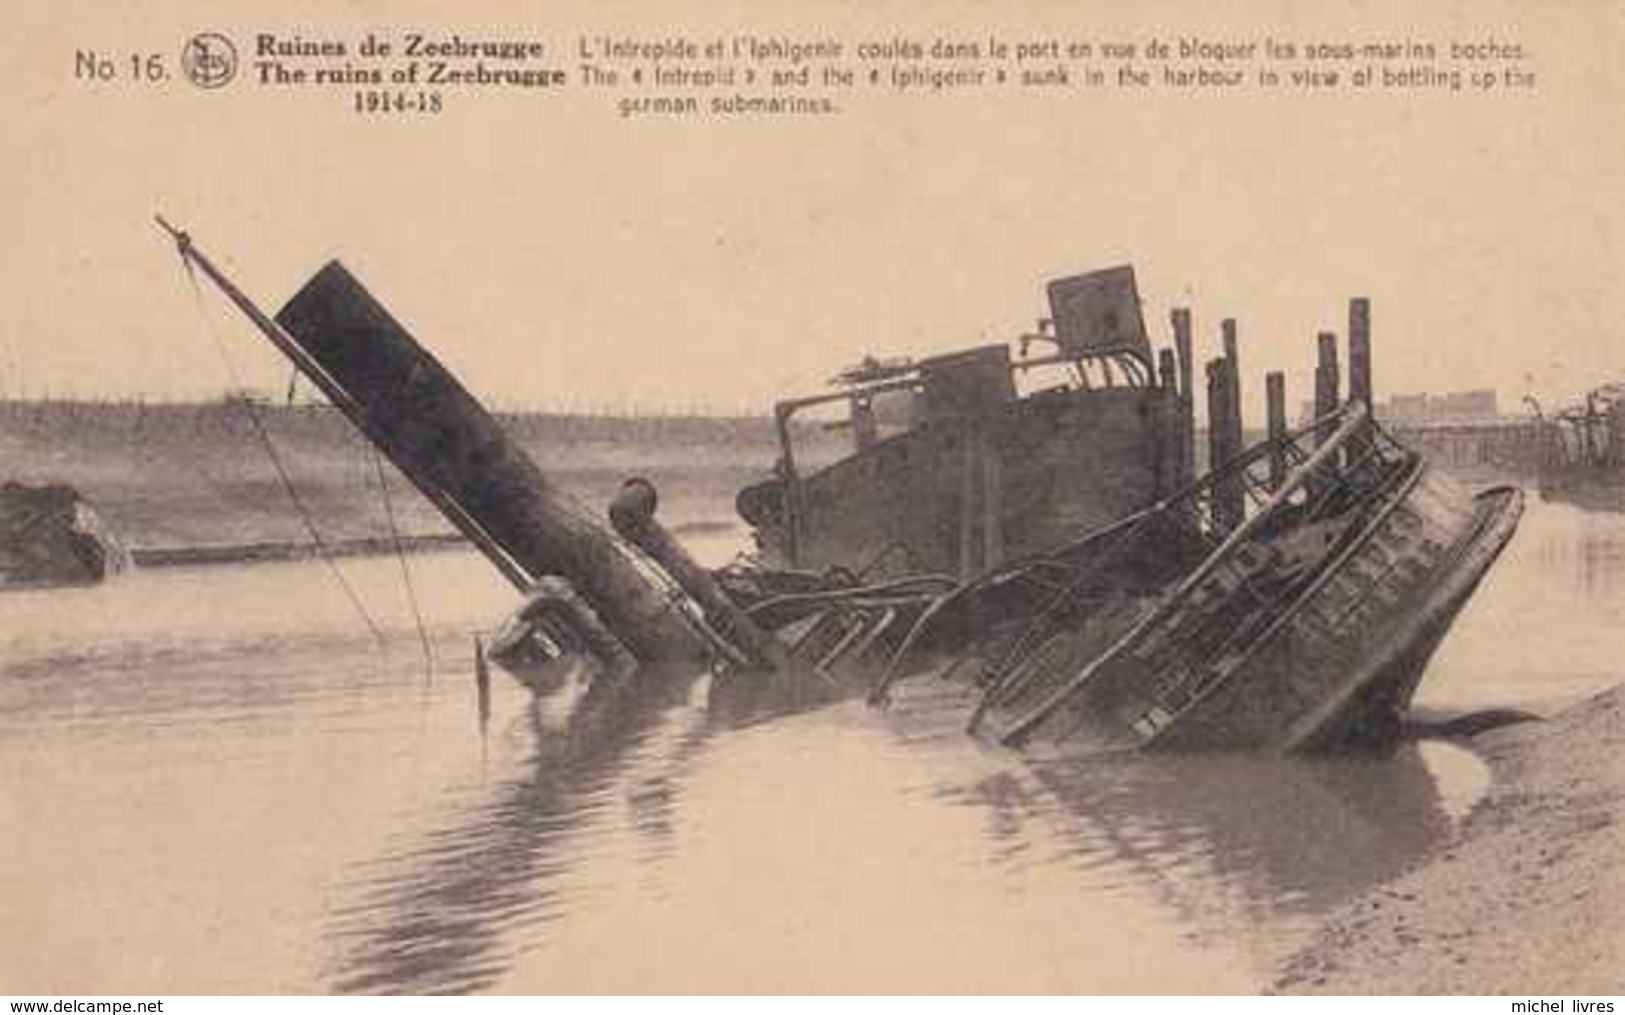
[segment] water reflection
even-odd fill
[[[944,684],[883,715],[850,701],[800,700],[683,671],[534,702],[497,675],[488,743],[480,739],[468,640],[512,603],[479,559],[457,554],[412,562],[442,666],[426,680],[394,561],[345,563],[392,645],[379,654],[318,564],[143,574],[108,587],[0,597],[0,821],[27,834],[0,836],[0,895],[27,917],[0,933],[0,979],[26,992],[721,990],[1220,991],[1257,989],[1326,909],[1389,879],[1439,845],[1483,790],[1486,774],[1470,753],[1438,743],[1406,746],[1389,757],[1290,762],[1231,756],[1040,762],[982,746],[962,734],[967,702]],[[1617,680],[1619,625],[1625,621],[1625,519],[1540,503],[1429,669],[1422,700],[1453,709],[1513,704],[1598,689]]]
[[[1488,785],[1488,771],[1468,751],[1446,743],[1406,744],[1390,754],[1317,759],[1244,756],[1121,755],[1081,759],[1025,760],[967,780],[940,784],[932,791],[941,802],[981,812],[986,862],[1000,876],[1021,882],[1040,870],[1060,870],[1088,879],[1106,894],[1092,908],[1113,919],[1123,914],[1109,899],[1129,884],[1178,921],[1187,946],[1220,950],[1262,972],[1312,927],[1315,917],[1407,869],[1442,843]],[[941,750],[918,715],[900,720],[919,751]],[[926,702],[951,715],[948,693],[928,694]]]
[[[1398,873],[1447,837],[1453,824],[1440,779],[1464,785],[1437,756],[1470,757],[1453,748],[1409,746],[1385,757],[1300,762],[1236,757],[1031,762],[947,732],[948,696],[937,702],[940,736],[915,712],[893,725],[852,702],[807,712],[769,694],[750,711],[694,674],[670,671],[594,687],[566,717],[547,718],[538,706],[522,719],[535,743],[518,776],[447,812],[420,844],[368,865],[328,933],[336,960],[329,976],[336,990],[363,992],[461,992],[485,989],[726,989],[728,970],[753,969],[762,989],[923,989],[960,975],[922,962],[915,941],[947,919],[984,921],[998,936],[955,932],[979,943],[983,959],[1018,963],[973,982],[1020,984],[1054,970],[1019,967],[1034,915],[1055,948],[1091,941],[1095,952],[1046,986],[1127,989],[1118,971],[1145,968],[1156,954],[1183,953],[1192,978],[1163,981],[1183,989],[1245,989],[1300,938],[1313,916]],[[795,936],[720,928],[717,913],[739,920],[787,910],[799,917]],[[1140,928],[1129,945],[1100,930],[1116,922]],[[652,960],[654,938],[692,963]],[[617,940],[612,954],[590,950],[606,925]],[[864,954],[870,981],[837,966]],[[822,909],[830,899],[846,899],[847,917]],[[618,967],[637,954],[646,965],[639,975]],[[724,881],[707,880],[717,862],[730,866]]]
[[[1029,771],[1041,794],[1024,792],[1008,778],[967,789],[997,815],[1004,837],[1019,840],[1030,835],[1020,816],[1066,824],[1061,839],[1075,843],[1076,855],[1103,853],[1164,888],[1165,901],[1194,917],[1212,905],[1203,895],[1217,885],[1233,893],[1239,916],[1274,918],[1286,913],[1321,911],[1400,872],[1448,835],[1453,823],[1443,806],[1436,777],[1413,745],[1390,756],[1327,760],[1142,757],[1097,762],[1051,761],[1031,764]]]
[[[472,806],[456,808],[420,845],[393,855],[368,874],[366,888],[336,916],[338,927],[330,933],[339,957],[332,975],[336,991],[368,993],[464,993],[489,984],[513,959],[511,932],[559,918],[573,907],[590,905],[590,886],[570,877],[586,864],[601,861],[604,826],[610,811],[623,804],[640,847],[636,851],[639,864],[659,863],[669,836],[672,772],[686,766],[704,730],[700,709],[689,703],[697,673],[647,670],[623,678],[593,680],[562,716],[550,715],[546,701],[535,701],[527,714],[534,752],[521,762],[523,775],[485,793]]]

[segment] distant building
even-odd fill
[[[1424,393],[1395,395],[1385,400],[1379,400],[1374,408],[1377,419],[1385,425],[1402,428],[1494,422],[1501,419],[1497,392],[1493,388],[1437,394]],[[1300,417],[1306,421],[1313,418],[1313,402],[1303,402]]]
[[[1492,389],[1479,390],[1433,394],[1396,395],[1376,405],[1376,414],[1381,421],[1393,425],[1408,426],[1441,423],[1462,423],[1491,421],[1500,417],[1497,393]]]

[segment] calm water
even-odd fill
[[[851,702],[775,716],[727,702],[698,674],[659,674],[660,692],[624,698],[572,689],[542,706],[497,673],[482,734],[468,643],[513,604],[511,595],[475,556],[455,552],[410,561],[438,658],[427,672],[394,560],[346,561],[342,567],[387,635],[380,650],[322,565],[306,563],[140,573],[98,589],[7,594],[0,606],[0,993],[578,991],[1252,991],[1330,908],[1397,873],[1443,841],[1485,788],[1488,774],[1468,751],[1439,743],[1408,747],[1390,758],[1307,761],[1218,758],[1036,765],[962,737],[956,708],[887,716]],[[1508,704],[1545,710],[1617,681],[1625,603],[1625,519],[1531,502],[1522,531],[1435,661],[1419,703],[1440,711]]]

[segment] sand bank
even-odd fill
[[[1496,774],[1494,785],[1452,843],[1416,869],[1336,912],[1311,944],[1287,961],[1272,989],[1282,993],[1504,994],[1566,996],[1625,993],[1625,850],[1619,825],[1625,786],[1625,686],[1572,707],[1547,722],[1523,724],[1486,733],[1472,740]]]

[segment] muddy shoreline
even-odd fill
[[[263,441],[241,404],[0,403],[0,450],[6,480],[69,485],[95,509],[140,566],[298,559],[311,554],[311,527],[339,554],[391,552],[397,536],[411,549],[436,549],[457,538],[443,516],[372,449],[336,411],[317,406],[260,406],[254,410],[265,433]],[[661,490],[662,516],[672,525],[733,517],[734,491],[767,475],[777,451],[770,418],[653,417],[633,418],[511,414],[502,418],[514,439],[582,510],[596,514],[628,476],[646,476]]]
[[[446,531],[394,536],[367,536],[324,540],[319,544],[311,540],[277,540],[240,543],[157,546],[139,546],[130,551],[132,562],[142,568],[206,566],[306,560],[325,556],[331,558],[430,553],[473,548],[471,542],[459,533]],[[714,521],[694,521],[671,526],[677,535],[732,531],[733,523]]]
[[[394,537],[359,537],[322,542],[264,541],[247,543],[136,547],[129,552],[135,565],[142,568],[220,565],[312,559],[319,556],[336,557],[352,557],[385,554],[434,552],[465,547],[468,541],[456,533],[432,533]]]
[[[1332,913],[1313,941],[1284,963],[1269,990],[1276,993],[1387,994],[1611,995],[1625,992],[1625,866],[1619,815],[1625,804],[1625,684],[1562,711],[1549,720],[1492,730],[1469,741],[1492,769],[1494,784],[1452,841],[1419,866]]]

